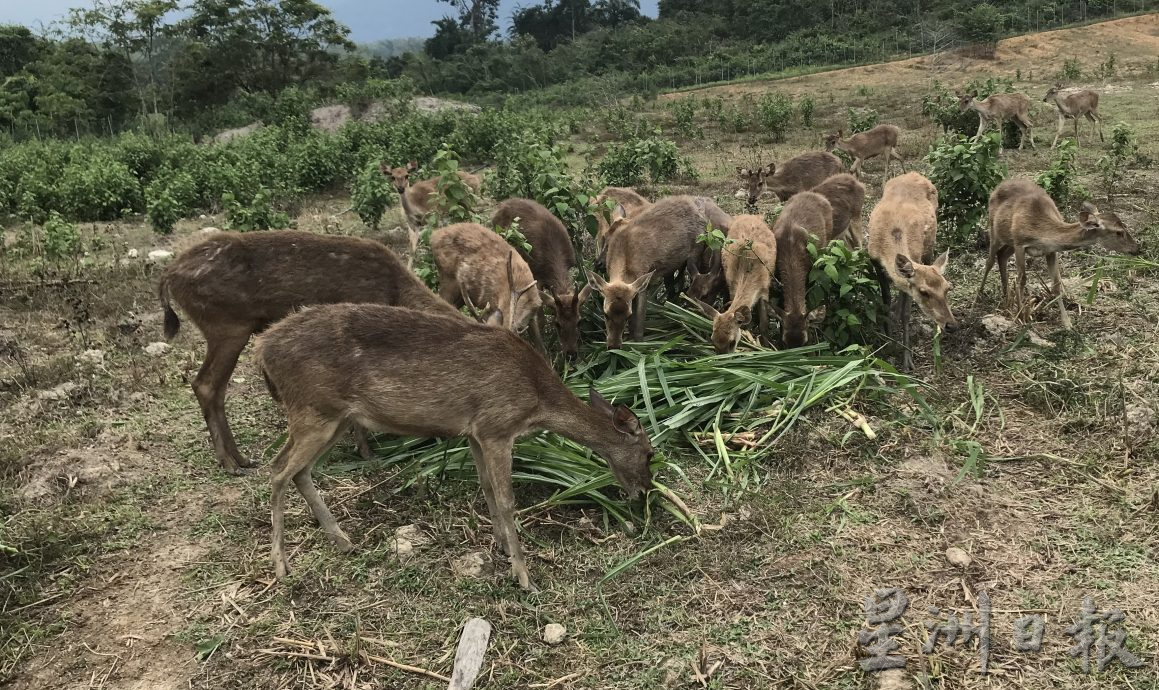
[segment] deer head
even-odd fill
[[[1062,86],[1061,84],[1056,84],[1048,89],[1043,99],[1043,102],[1049,102],[1054,101],[1060,92],[1061,92]]]
[[[747,201],[750,206],[755,206],[759,198],[766,190],[766,178],[771,177],[775,172],[776,167],[774,163],[771,163],[766,166],[754,169],[750,169],[741,167],[736,168],[738,176],[747,189]]]
[[[839,130],[838,132],[825,135],[824,140],[824,146],[826,151],[832,152],[844,138],[843,130]]]
[[[697,304],[703,314],[713,322],[711,339],[715,351],[719,354],[725,354],[734,351],[742,335],[742,329],[751,321],[751,307],[745,306],[719,314],[713,306],[697,299]]]
[[[710,300],[719,290],[724,280],[720,252],[712,252],[708,271],[701,273],[698,266],[694,264],[690,266],[690,285],[687,294],[694,299],[701,302]]]
[[[960,110],[964,112],[970,108],[976,97],[976,91],[969,93],[957,93]]]
[[[401,195],[405,193],[409,185],[409,174],[417,169],[417,162],[412,160],[404,167],[389,168],[385,162],[380,164],[380,171],[391,178],[397,192]]]
[[[582,306],[590,295],[592,288],[590,284],[586,284],[576,293],[567,293],[560,295],[551,290],[544,292],[542,296],[545,302],[554,306],[557,328],[561,349],[567,361],[573,362],[578,359],[579,333],[579,323]]]
[[[623,331],[633,312],[633,302],[639,292],[647,286],[655,271],[648,272],[631,283],[616,281],[607,281],[596,273],[586,271],[590,286],[601,293],[604,299],[605,324],[608,348],[613,349],[621,347]]]
[[[628,407],[621,405],[614,407],[593,388],[589,388],[589,402],[592,408],[608,418],[617,432],[622,435],[622,443],[613,444],[600,451],[617,481],[629,496],[633,497],[650,489],[652,482],[650,464],[655,452],[643,428],[635,414]]]
[[[1088,202],[1084,202],[1078,217],[1082,227],[1084,238],[1099,244],[1109,250],[1125,254],[1136,255],[1141,254],[1141,247],[1118,216],[1112,212],[1100,213],[1096,207]]]
[[[541,305],[540,296],[534,289],[538,282],[534,280],[522,287],[516,287],[513,266],[515,252],[513,248],[508,254],[507,271],[507,279],[510,292],[509,304],[507,309],[508,317],[506,324],[512,331],[518,332],[522,331],[533,314]]]
[[[897,272],[905,282],[901,287],[918,305],[920,309],[940,327],[949,332],[958,330],[958,324],[951,311],[947,300],[948,292],[954,286],[944,278],[944,271],[948,263],[948,251],[942,254],[929,266],[912,262],[906,254],[899,253],[895,259]]]
[[[775,305],[771,305],[781,322],[782,340],[787,348],[794,348],[804,346],[808,341],[808,332],[810,327],[824,320],[827,312],[824,304],[808,312],[802,311],[787,311]]]

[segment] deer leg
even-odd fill
[[[772,347],[772,342],[769,331],[769,321],[768,314],[769,308],[767,294],[758,300],[756,306],[759,336],[761,344],[766,347]]]
[[[1020,139],[1020,149],[1022,149],[1024,144],[1028,139],[1032,149],[1037,149],[1033,137],[1031,124],[1027,117],[1019,116],[1019,120],[1022,131],[1022,136]]]
[[[860,248],[862,245],[862,238],[863,234],[861,217],[851,219],[847,229],[850,238],[851,248],[856,249]]]
[[[482,447],[474,438],[468,437],[470,447],[479,478],[480,485],[487,503],[493,529],[493,538],[500,549],[505,555],[509,555],[507,543],[508,539],[505,532],[506,525],[500,520],[496,504],[491,468],[487,463]]]
[[[1056,136],[1053,141],[1051,147],[1053,150],[1056,146],[1058,141],[1061,136],[1065,126],[1065,116],[1060,113],[1059,115]],[[1077,124],[1076,126],[1076,144],[1077,142]]]
[[[987,128],[988,123],[985,117],[980,114],[979,119],[979,127],[975,136],[975,139],[980,138]]]
[[[1063,287],[1061,274],[1058,266],[1057,253],[1052,252],[1047,254],[1045,258],[1048,271],[1052,278],[1052,290],[1055,294],[1059,302],[1061,322],[1064,328],[1068,330],[1072,328],[1071,320],[1065,304],[1065,291]]]
[[[990,245],[988,257],[976,296],[974,301],[975,305],[982,297],[985,285],[988,275],[994,266],[997,259],[998,249],[993,241]]]
[[[1104,142],[1105,140],[1103,136],[1103,122],[1101,117],[1096,111],[1087,112],[1087,118],[1091,120],[1092,126],[1097,129],[1099,136],[1100,142]],[[1092,141],[1093,139],[1093,132],[1092,134]]]
[[[407,258],[407,265],[408,269],[413,270],[416,259],[420,237],[420,231],[413,226],[407,218],[408,232],[408,238],[409,250]]]
[[[487,465],[494,494],[496,514],[496,526],[503,526],[498,534],[504,535],[511,564],[512,573],[523,589],[532,591],[536,589],[530,578],[517,534],[514,518],[514,509],[515,505],[512,482],[512,440],[480,443],[484,461]]]
[[[349,541],[338,527],[308,476],[317,460],[334,442],[344,429],[344,422],[311,416],[304,419],[291,419],[287,441],[273,462],[271,476],[272,560],[276,576],[280,579],[290,571],[284,553],[284,516],[285,494],[289,483],[292,479],[319,521],[338,544],[338,536]],[[304,491],[298,477],[303,474],[310,484]],[[328,519],[336,534],[328,529],[324,517]]]
[[[464,302],[462,298],[462,289],[457,281],[451,276],[445,276],[440,273],[439,280],[439,296],[445,301],[457,308],[463,306]]]
[[[647,290],[645,286],[638,292],[635,298],[636,303],[632,316],[632,339],[638,342],[643,340],[644,334],[647,300]]]
[[[230,377],[236,366],[239,356],[249,340],[250,328],[240,329],[223,333],[213,333],[207,337],[207,351],[206,358],[192,386],[206,421],[216,457],[224,470],[232,474],[240,474],[241,468],[250,467],[251,463],[242,456],[236,446],[225,412],[225,398]]]
[[[1016,300],[1019,315],[1020,317],[1026,300],[1026,289],[1027,279],[1025,250],[1020,247],[1016,247],[1014,252],[1016,265],[1018,272],[1017,284],[1015,288]]]
[[[1010,257],[1013,253],[1012,247],[1003,247],[997,251],[997,263],[1001,281],[1002,293],[1000,304],[1007,304],[1009,297],[1008,264]]]
[[[542,323],[544,319],[544,314],[542,306],[533,313],[531,323],[531,334],[533,342],[536,348],[547,357],[547,349],[544,342],[542,332]]]
[[[361,459],[369,461],[374,457],[368,443],[368,439],[367,430],[359,424],[353,424],[351,428],[357,450]]]
[[[912,299],[908,293],[901,291],[899,294],[899,314],[901,323],[902,341],[902,354],[901,369],[906,372],[912,371],[913,367],[912,356],[910,345],[910,307]]]
[[[891,315],[891,280],[881,265],[877,260],[871,259],[871,263],[881,291],[881,299],[887,313],[887,315]],[[889,335],[891,329],[890,324],[890,316],[888,316],[885,321],[886,334]]]

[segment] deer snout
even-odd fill
[[[945,323],[943,329],[948,333],[953,333],[959,330],[959,323],[955,320],[950,320]]]
[[[574,363],[578,361],[578,351],[568,351],[564,353],[565,360],[570,363]]]

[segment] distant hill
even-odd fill
[[[421,52],[426,39],[419,37],[384,39],[367,43],[359,44],[359,49],[369,55],[385,59],[409,52]]]

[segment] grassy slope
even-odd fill
[[[494,564],[484,502],[473,484],[444,483],[419,494],[393,495],[391,476],[322,472],[321,489],[360,549],[350,557],[335,553],[312,527],[302,501],[292,500],[287,537],[296,571],[288,586],[269,582],[267,484],[263,475],[240,479],[218,477],[187,382],[200,362],[201,340],[190,327],[163,359],[139,353],[160,331],[151,270],[140,263],[84,272],[94,282],[63,288],[18,287],[4,292],[0,320],[19,344],[36,381],[30,383],[13,357],[0,358],[3,507],[1,542],[37,548],[35,591],[21,591],[21,612],[8,603],[0,677],[15,671],[14,687],[222,688],[333,687],[442,688],[442,684],[360,657],[358,651],[448,673],[457,629],[468,616],[485,616],[495,627],[481,688],[523,688],[535,683],[574,688],[692,687],[691,664],[702,650],[719,667],[708,688],[858,688],[876,685],[856,668],[855,634],[862,625],[861,598],[874,586],[904,586],[912,599],[901,641],[910,672],[946,689],[1002,686],[1155,688],[1159,658],[1155,402],[1159,393],[1159,295],[1154,274],[1112,268],[1103,273],[1097,299],[1076,316],[1077,334],[1059,333],[1054,307],[1040,309],[1035,330],[1056,345],[1042,350],[984,334],[979,319],[995,309],[993,296],[971,306],[983,256],[971,254],[952,258],[953,308],[966,329],[945,343],[946,367],[935,374],[925,346],[918,347],[917,362],[944,423],[937,431],[873,417],[877,442],[849,435],[846,423],[817,413],[784,439],[758,490],[729,499],[691,465],[690,503],[710,521],[729,513],[724,530],[656,553],[600,589],[595,584],[615,564],[680,529],[663,517],[642,537],[605,530],[596,513],[565,509],[523,522],[541,594],[523,595],[504,579],[502,561],[483,579],[455,577],[451,564],[466,553],[482,551]],[[777,146],[708,129],[705,139],[681,143],[704,177],[692,190],[715,195],[734,212],[732,168],[816,147],[821,130],[843,124],[845,106],[872,107],[904,129],[902,154],[914,169],[935,133],[920,117],[917,97],[934,76],[953,86],[975,74],[1023,72],[1017,87],[1039,96],[1064,57],[1077,56],[1088,70],[1105,58],[1106,48],[1076,52],[1074,45],[1114,46],[1124,75],[1102,86],[1107,121],[1125,120],[1139,133],[1145,154],[1157,159],[1154,64],[1159,20],[1145,17],[1004,41],[995,63],[914,61],[707,90],[730,98],[774,88],[818,99],[818,131],[799,131]],[[1063,635],[1087,594],[1126,611],[1130,647],[1148,663],[1144,670],[1086,679],[1065,652],[1071,640]],[[926,608],[968,609],[975,589],[988,589],[995,607],[990,682],[978,677],[972,650],[920,655]],[[242,447],[257,456],[277,440],[282,420],[246,359],[231,390],[230,413]],[[1155,171],[1140,171],[1117,208],[1149,248],[1156,245]],[[1048,165],[1054,113],[1043,104],[1034,113],[1040,150],[1007,155],[1013,174],[1032,174]],[[1037,611],[1049,620],[1043,654],[1015,654],[1010,644],[1012,620]],[[153,239],[138,225],[93,228],[109,245],[97,258],[111,264],[128,246],[148,248]],[[360,232],[340,199],[306,212],[299,226],[316,230]],[[416,522],[432,541],[401,562],[390,550],[394,528]],[[1068,257],[1062,266],[1084,295],[1098,257]],[[973,442],[1000,459],[955,482]],[[572,637],[560,648],[543,645],[538,633],[547,622],[565,623]],[[67,380],[80,384],[64,400],[44,400],[37,394]],[[948,565],[943,552],[955,544],[974,558],[965,569]],[[873,201],[880,192],[880,163],[871,160],[865,180]],[[1078,168],[1091,172],[1102,148],[1083,144]],[[76,355],[91,346],[107,352],[102,364],[77,364]],[[132,334],[115,326],[132,312],[144,321]],[[970,375],[984,393],[976,413],[966,381]],[[310,661],[287,651],[338,659]]]

